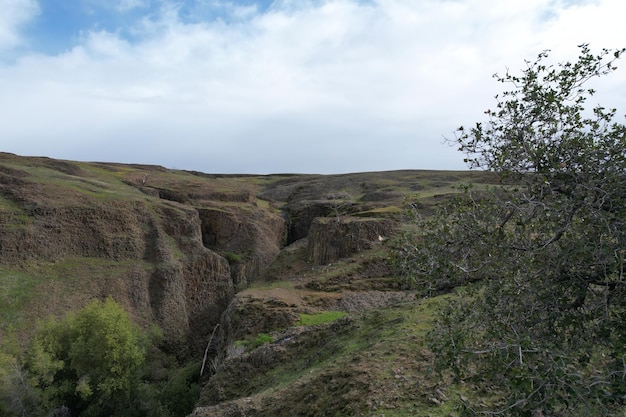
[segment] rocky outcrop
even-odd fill
[[[34,260],[52,261],[70,256],[102,258],[119,260],[128,259],[142,259],[146,250],[143,230],[140,226],[148,214],[145,205],[139,201],[131,202],[121,201],[109,203],[96,204],[89,206],[40,206],[28,207],[12,213],[3,212],[8,221],[3,223],[2,232],[0,236],[0,262],[6,265],[24,264]]]
[[[156,323],[162,328],[168,347],[182,355],[199,350],[233,297],[237,286],[251,283],[275,257],[284,239],[285,223],[281,215],[265,207],[259,207],[248,189],[213,192],[210,178],[202,179],[186,174],[172,174],[159,167],[137,167],[111,164],[78,164],[41,158],[24,158],[0,153],[0,265],[29,272],[33,265],[67,264],[64,281],[41,280],[40,296],[31,310],[43,314],[58,314],[87,302],[90,298],[111,296],[126,307],[137,320],[145,325]],[[63,294],[63,304],[58,303],[57,294]]]
[[[227,259],[230,264],[231,275],[234,285],[241,288],[246,286],[253,282],[261,273],[277,256],[286,238],[286,224],[283,218],[275,212],[238,206],[210,208],[202,208],[198,210],[201,221],[202,238],[204,246],[221,254]]]
[[[98,163],[88,164],[42,158],[28,158],[0,153],[0,266],[29,269],[33,265],[69,264],[62,273],[71,280],[40,284],[42,293],[32,311],[60,314],[95,297],[113,296],[143,324],[157,323],[163,330],[168,344],[176,351],[195,350],[203,344],[238,289],[245,288],[264,272],[285,245],[307,236],[309,256],[315,263],[328,263],[366,248],[381,235],[387,235],[392,225],[389,221],[344,216],[364,209],[352,191],[343,191],[348,187],[366,190],[359,176],[309,176],[287,175],[263,178],[269,187],[259,187],[241,177],[172,171],[156,166]],[[63,294],[63,305],[46,294]]]
[[[361,415],[361,400],[372,391],[368,378],[364,378],[364,373],[350,365],[339,367],[333,370],[319,370],[320,365],[329,358],[340,352],[342,348],[336,340],[354,330],[352,318],[346,317],[333,323],[312,327],[292,327],[280,332],[275,333],[276,339],[273,343],[264,344],[248,352],[234,354],[224,360],[218,365],[219,371],[206,383],[200,397],[199,405],[189,417],[240,416],[311,416],[324,415],[328,408],[342,410],[337,415]],[[294,376],[301,372],[306,374],[306,378],[295,380],[287,384],[276,383],[273,373],[280,366],[289,367]],[[330,392],[330,395],[312,395],[317,392]]]
[[[343,216],[341,217],[332,217],[316,218],[311,225],[308,236],[308,254],[309,260],[321,265],[326,264],[370,248],[372,243],[384,239],[392,234],[395,224],[392,220],[384,219],[352,217]]]
[[[336,204],[329,200],[318,200],[314,201],[306,200],[304,201],[297,201],[286,204],[283,208],[288,224],[288,228],[287,243],[290,244],[307,236],[312,223],[315,218],[329,216],[333,214],[333,208],[336,208]]]

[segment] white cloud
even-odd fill
[[[101,10],[111,10],[123,13],[136,9],[144,9],[149,7],[151,0],[81,0],[80,4],[73,6],[76,7],[81,7],[85,13],[96,15]]]
[[[111,32],[87,32],[78,46],[59,56],[26,55],[11,67],[0,68],[0,109],[6,122],[0,128],[5,150],[26,154],[43,154],[59,158],[154,163],[168,166],[216,172],[338,172],[408,168],[463,168],[461,156],[441,142],[459,125],[479,120],[501,86],[491,80],[492,73],[522,67],[524,58],[531,58],[544,48],[566,51],[561,55],[570,59],[577,43],[588,41],[595,48],[626,45],[626,35],[617,29],[603,29],[618,19],[619,0],[606,0],[569,6],[550,0],[509,1],[471,0],[379,1],[332,0],[320,2],[277,2],[264,13],[226,1],[219,4],[231,17],[191,23],[180,18],[180,4],[164,2],[160,12],[137,22],[132,31],[138,41],[132,43]],[[622,71],[615,82],[626,85]]]
[[[576,45],[587,43],[598,48],[620,48],[626,46],[626,35],[623,29],[623,16],[626,11],[626,4],[619,0],[593,0],[572,3],[561,0],[558,16],[548,21],[542,29],[543,34],[541,45],[552,50],[554,55],[564,57],[576,53]]]
[[[39,12],[38,4],[36,0],[0,0],[0,51],[18,46],[24,42],[20,30],[23,25],[35,17]]]
[[[117,10],[123,12],[131,10],[137,8],[144,8],[148,6],[148,0],[119,0],[115,2],[110,2]]]

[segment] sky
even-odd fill
[[[448,143],[457,128],[486,120],[484,110],[496,108],[494,96],[507,87],[493,80],[493,73],[517,72],[547,48],[554,63],[577,58],[579,44],[588,43],[592,50],[626,47],[626,3],[622,0],[207,0],[0,0],[0,151],[69,160],[151,164],[210,173],[316,173],[327,174],[404,169],[466,169],[462,155]],[[598,84],[596,102],[626,114],[626,65]]]

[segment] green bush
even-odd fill
[[[72,414],[84,416],[127,415],[128,403],[132,396],[132,392],[138,385],[140,370],[146,355],[147,340],[122,308],[110,298],[105,301],[94,301],[76,313],[70,313],[61,320],[49,320],[40,326],[28,350],[26,366],[31,378],[31,383],[40,391],[45,406],[52,410],[67,406]]]
[[[122,308],[111,299],[101,302],[96,300],[78,312],[68,314],[60,320],[50,319],[39,326],[25,354],[20,351],[15,335],[11,331],[0,344],[0,417],[22,416],[27,415],[37,417],[67,413],[84,416],[124,416],[181,417],[191,414],[199,396],[199,364],[194,362],[181,365],[175,355],[163,352],[156,346],[164,339],[161,330],[153,325],[146,336],[132,322]]]
[[[171,371],[168,379],[158,395],[159,402],[162,409],[167,410],[168,416],[185,416],[191,413],[200,395],[199,376],[200,367],[198,363],[192,363],[188,365]]]

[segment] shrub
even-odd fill
[[[145,359],[147,340],[122,308],[110,298],[105,301],[94,301],[78,312],[69,314],[59,321],[50,320],[42,324],[37,331],[28,351],[26,367],[32,377],[31,382],[42,394],[45,403],[49,409],[58,409],[66,406],[72,414],[85,416],[126,415],[131,392],[137,386],[140,368]]]

